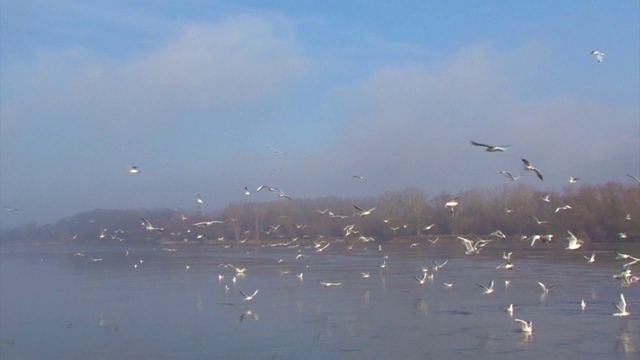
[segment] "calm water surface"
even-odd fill
[[[525,243],[492,242],[480,255],[465,256],[460,241],[440,242],[411,249],[408,244],[383,245],[383,251],[359,243],[350,251],[344,243],[334,243],[320,254],[303,248],[305,256],[295,260],[298,249],[249,245],[230,248],[183,246],[172,252],[151,248],[132,248],[127,256],[121,247],[3,247],[0,253],[0,355],[1,359],[449,359],[640,359],[640,284],[623,289],[611,276],[621,270],[622,261],[614,259],[614,250],[640,255],[639,245],[623,244],[608,248],[589,245],[585,251],[563,251],[564,242],[537,245],[532,249]],[[420,287],[412,276],[421,276],[421,267],[449,259],[448,264],[436,272],[433,280]],[[533,336],[526,336],[503,308],[512,302],[515,307],[514,317],[534,321]],[[625,294],[631,316],[623,318],[612,317],[620,292]],[[513,251],[514,271],[497,270],[504,250]],[[228,264],[247,268],[246,275],[232,280],[236,271],[217,265]],[[495,292],[485,296],[477,283],[487,284],[495,279]],[[238,290],[249,293],[259,288],[256,298],[245,302]],[[545,297],[536,282],[554,285]],[[587,264],[583,256],[596,252],[596,264]],[[319,281],[341,282],[340,286],[324,288]],[[302,280],[282,272],[305,273]],[[581,298],[588,303],[585,311],[580,310]],[[360,272],[372,272],[371,278],[362,278]],[[385,255],[387,268],[379,268]],[[87,257],[72,255],[81,250]]]

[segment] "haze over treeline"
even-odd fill
[[[218,210],[210,210],[206,205],[195,211],[163,209],[94,210],[77,214],[50,224],[40,225],[34,222],[0,232],[2,243],[68,242],[92,244],[98,243],[111,244],[115,243],[136,244],[177,241],[185,243],[223,242],[310,238],[344,238],[346,225],[354,225],[350,237],[357,241],[361,236],[387,241],[397,237],[451,235],[472,235],[487,236],[498,229],[508,237],[530,236],[536,234],[556,234],[558,239],[565,239],[568,229],[589,241],[601,242],[640,239],[640,187],[609,182],[597,185],[569,185],[558,191],[543,191],[523,184],[486,189],[474,189],[456,193],[442,193],[432,196],[417,188],[387,191],[378,197],[352,198],[327,197],[308,199],[279,200],[268,202],[236,202]],[[163,231],[148,230],[142,225],[142,217]],[[455,196],[460,204],[451,210],[444,205]],[[354,205],[367,210],[375,207],[370,215],[360,216]],[[196,224],[216,220],[211,224]],[[549,222],[539,224],[537,220]]]

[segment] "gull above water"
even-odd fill
[[[240,294],[244,297],[244,301],[249,301],[253,299],[257,294],[258,293],[258,289],[256,289],[251,295],[247,295],[242,292],[242,290],[239,291]]]
[[[627,304],[626,303],[624,295],[621,292],[620,296],[620,300],[618,304],[614,304],[615,308],[619,311],[612,316],[623,317],[630,315],[630,314],[626,309]]]
[[[489,286],[487,287],[481,284],[477,283],[478,286],[484,289],[483,294],[490,294],[494,292],[494,280],[492,280],[489,284]]]
[[[569,235],[570,236],[566,239],[568,240],[568,244],[565,250],[575,250],[581,247],[584,242],[576,237],[574,234],[569,231],[567,231]]]

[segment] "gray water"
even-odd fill
[[[615,251],[640,253],[637,245],[623,244],[612,247],[587,246],[586,250],[565,251],[561,242],[530,247],[525,243],[492,242],[481,254],[465,256],[460,242],[440,242],[413,249],[407,244],[384,245],[381,253],[375,245],[356,244],[350,251],[344,243],[335,243],[319,254],[304,248],[305,257],[294,259],[298,249],[245,245],[227,249],[216,246],[181,246],[174,253],[151,247],[132,248],[126,256],[124,247],[3,247],[0,256],[0,358],[5,359],[476,359],[640,359],[640,284],[624,288],[611,277],[621,269],[622,261],[614,259]],[[421,267],[449,259],[448,264],[435,273],[434,279],[421,287],[412,277],[421,275]],[[611,316],[621,293],[625,294],[631,316],[624,318]],[[504,250],[513,251],[514,271],[497,270]],[[533,335],[523,335],[514,318],[534,321]],[[233,282],[234,270],[217,265],[229,263],[246,269],[246,275]],[[484,295],[477,283],[486,284],[495,279],[495,293]],[[250,293],[259,288],[259,292],[252,301],[244,301],[239,291]],[[554,285],[545,297],[536,282]],[[516,310],[512,319],[503,308],[512,302]],[[583,256],[596,252],[596,262],[588,265]],[[323,287],[319,281],[341,282],[341,286]],[[304,273],[303,280],[281,272]],[[385,255],[388,268],[382,270],[379,265]],[[588,302],[585,311],[580,308],[581,298]],[[371,278],[362,278],[360,272],[372,272]],[[79,250],[88,257],[72,255]]]

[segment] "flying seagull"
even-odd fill
[[[490,152],[502,152],[506,150],[510,145],[490,145],[479,143],[474,141],[470,141],[472,145],[476,146],[485,147],[485,151]]]
[[[483,294],[491,294],[494,290],[494,280],[492,280],[489,284],[489,286],[487,287],[483,285],[478,283],[477,285],[484,289]]]
[[[567,231],[570,236],[567,239],[569,243],[565,249],[566,250],[575,250],[581,247],[583,243],[583,241],[577,238],[574,234],[569,231]]]
[[[198,204],[207,205],[208,207],[208,205],[204,200],[198,192],[197,195],[196,193],[197,198],[196,200]]]
[[[135,174],[140,173],[140,171],[138,167],[132,165],[128,167],[127,170],[128,173]]]
[[[15,212],[20,210],[17,208],[12,208],[5,206],[3,206],[7,212]]]
[[[355,214],[358,216],[363,216],[370,215],[372,211],[376,209],[376,207],[366,210],[356,205],[353,205],[353,206],[359,213]]]
[[[614,304],[615,308],[619,311],[612,316],[623,317],[630,315],[630,314],[631,313],[627,312],[626,307],[627,305],[623,294],[621,292],[620,297],[620,301],[618,304]]]
[[[598,63],[602,63],[604,58],[605,54],[600,51],[596,50],[594,50],[590,52],[591,55],[595,57],[595,58]]]
[[[535,172],[537,176],[540,180],[543,180],[543,176],[541,172],[538,169],[531,165],[531,163],[527,160],[523,158],[520,160],[522,161],[524,165],[524,169],[526,170]]]
[[[242,292],[242,290],[239,291],[242,296],[244,297],[244,301],[249,301],[253,299],[257,294],[258,293],[258,289],[256,289],[251,295],[247,295]]]
[[[158,228],[153,226],[150,221],[144,218],[141,218],[142,222],[143,220],[142,224],[145,228],[146,230],[150,231],[163,232],[163,228]]]

